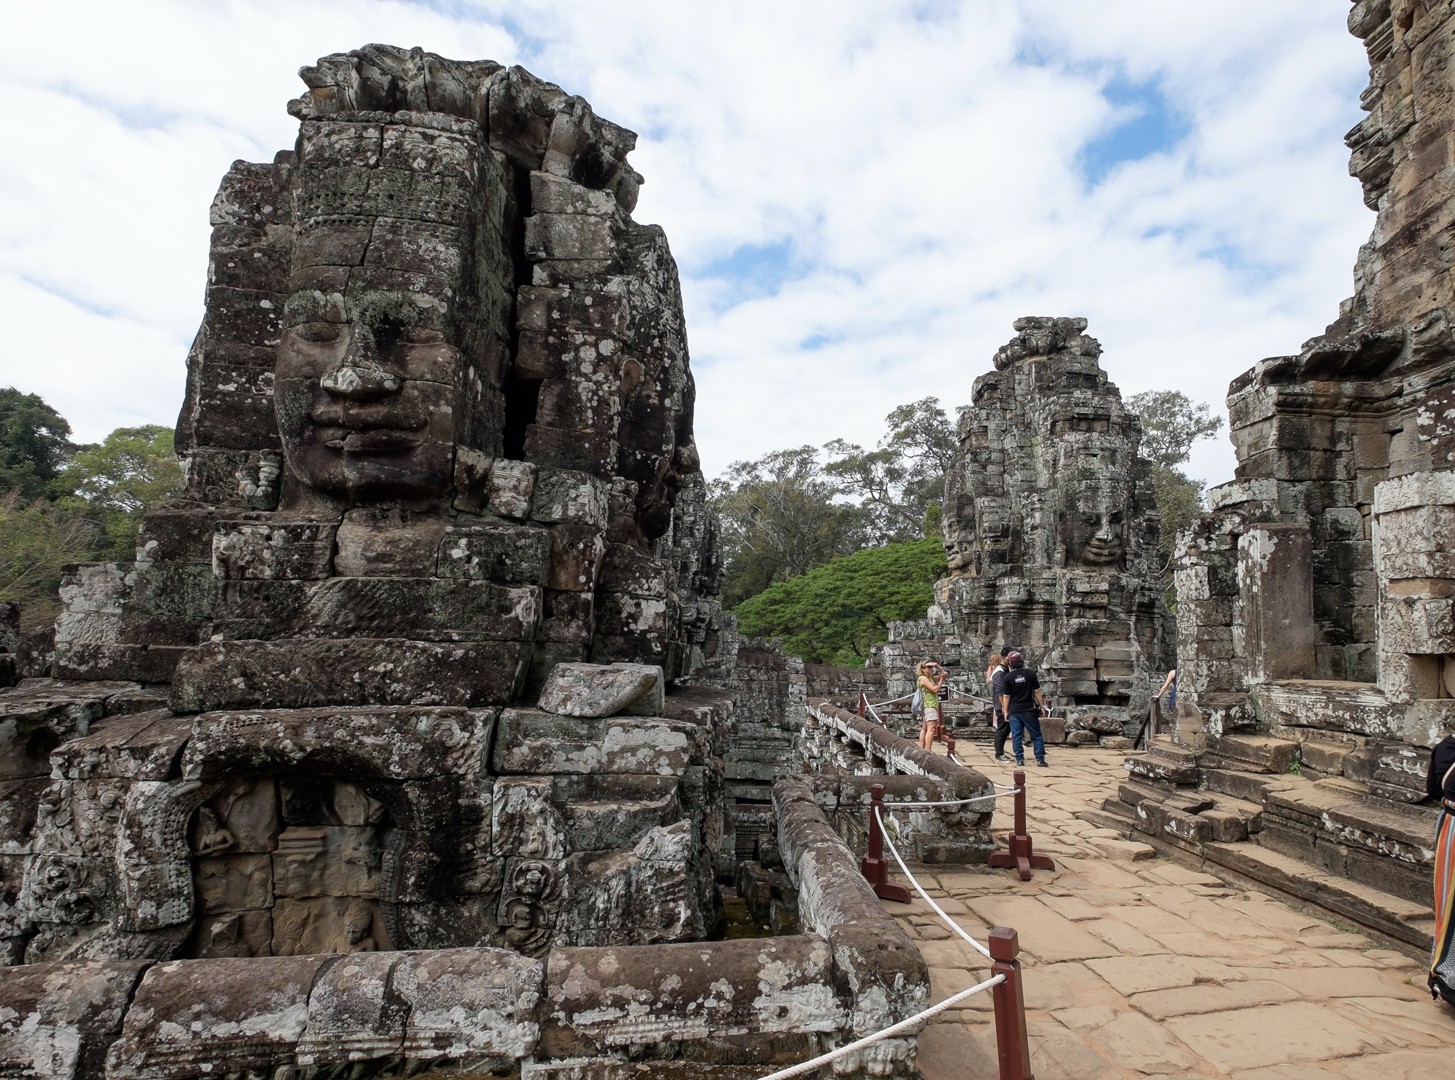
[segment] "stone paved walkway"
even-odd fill
[[[1059,864],[1022,884],[1011,872],[911,867],[943,908],[980,941],[991,925],[1009,925],[1020,933],[1032,1067],[1038,1080],[1165,1076],[1232,1077],[1238,1080],[1448,1080],[1455,1075],[1455,1011],[1429,1000],[1421,962],[1264,896],[1230,886],[1074,817],[1078,810],[1099,805],[1121,775],[1125,753],[1081,748],[1050,753],[1051,769],[1028,769],[1030,830],[1038,853],[1050,854]],[[920,1037],[920,1064],[927,1080],[967,1080],[997,1075],[990,996],[982,993],[925,1030]],[[936,1002],[989,976],[989,962],[950,932],[922,900],[909,905],[888,904],[918,941],[930,968]],[[1010,768],[996,764],[980,745],[961,744],[960,757],[998,782],[1010,783]],[[1008,799],[995,831],[1002,839],[1011,822]]]

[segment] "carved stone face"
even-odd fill
[[[1113,492],[1079,489],[1072,505],[1063,516],[1063,535],[1066,547],[1066,565],[1110,571],[1120,566],[1126,546],[1126,509],[1123,500],[1116,497]]]
[[[394,500],[424,503],[438,497],[451,482],[456,434],[455,410],[462,367],[461,353],[442,330],[429,324],[406,295],[372,293],[363,301],[316,311],[284,332],[276,356],[275,406],[285,456],[293,476],[309,487],[352,504]]]

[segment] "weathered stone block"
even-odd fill
[[[119,1032],[132,992],[147,965],[147,961],[117,960],[97,963],[35,964],[7,972],[0,1012],[0,1059],[19,1076],[47,1077],[53,1080],[83,1080],[104,1075],[106,1049]]]
[[[440,545],[438,563],[440,576],[485,580],[506,584],[543,585],[548,578],[552,537],[548,530],[525,526],[474,524],[454,526],[447,531]]]
[[[498,459],[493,464],[490,476],[489,497],[488,506],[491,511],[503,517],[523,520],[529,517],[536,470],[535,465],[530,462]]]
[[[603,717],[621,714],[644,716],[660,715],[663,707],[664,686],[662,669],[656,666],[620,663],[608,665],[560,664],[552,671],[541,694],[539,707],[548,712],[577,717]]]
[[[269,1071],[292,1064],[294,1047],[306,1026],[308,991],[326,958],[314,956],[266,960],[192,960],[152,965],[142,979],[118,1039],[107,1056],[106,1075],[131,1080],[148,1080],[159,1075],[204,1071],[204,1066],[230,1072],[253,1070]]]
[[[178,663],[170,704],[177,712],[198,712],[210,709],[271,707],[300,708],[331,705],[402,705],[420,703],[463,705],[502,703],[513,698],[529,657],[529,646],[519,641],[429,642],[398,639],[354,639],[211,642],[187,651]]]
[[[318,579],[328,577],[332,570],[332,557],[337,527],[331,524],[311,522],[267,524],[223,522],[216,527],[212,539],[212,571],[220,579]]]

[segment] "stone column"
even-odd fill
[[[1309,528],[1303,524],[1257,524],[1240,537],[1238,570],[1240,590],[1243,600],[1245,645],[1251,683],[1311,677],[1315,674],[1315,652],[1318,641],[1318,629],[1314,618],[1312,548]]]
[[[1455,720],[1455,594],[1455,552],[1449,551],[1449,538],[1455,534],[1455,471],[1413,473],[1380,483],[1375,487],[1373,533],[1378,594],[1379,685],[1391,702],[1421,705],[1407,714],[1412,724],[1429,730],[1409,732],[1412,741],[1429,742],[1439,737],[1439,728]]]

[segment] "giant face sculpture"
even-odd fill
[[[497,370],[485,374],[485,358],[504,351],[507,306],[515,288],[511,257],[501,236],[498,167],[472,130],[440,131],[397,123],[323,121],[304,124],[290,184],[296,226],[281,338],[276,352],[274,406],[293,491],[318,492],[348,505],[387,502],[418,509],[438,503],[451,484],[456,444],[495,450],[502,414]]]
[[[1120,568],[1126,546],[1127,494],[1117,486],[1103,482],[1081,482],[1071,488],[1069,501],[1062,514],[1061,533],[1065,548],[1065,565],[1109,572]]]
[[[293,475],[310,488],[352,503],[391,500],[414,502],[438,497],[451,482],[460,380],[465,367],[459,348],[449,340],[439,320],[405,294],[373,291],[355,299],[318,303],[319,294],[297,296],[289,303],[290,315],[299,320],[282,334],[275,366],[275,404],[284,453]]]

